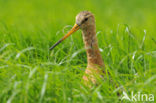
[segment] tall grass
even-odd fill
[[[155,27],[156,22],[155,17],[156,17],[155,8],[156,2],[151,0],[147,1],[143,0],[120,1],[122,0],[112,2],[107,0],[101,1],[62,1],[62,4],[58,1],[41,1],[35,0],[30,2],[23,0],[8,1],[0,0],[0,6],[0,50],[0,101],[3,103],[12,103],[23,102],[27,103],[32,102],[36,103],[49,102],[74,102],[93,102],[116,103],[121,102],[120,98],[116,93],[124,91],[130,95],[131,91],[156,95],[156,87],[155,89],[156,81],[156,42]],[[102,56],[106,65],[106,69],[110,71],[113,81],[117,82],[118,86],[117,88],[107,80],[103,81],[100,85],[90,88],[85,87],[81,80],[87,64],[86,55],[80,30],[70,37],[52,51],[49,51],[49,47],[62,37],[66,33],[71,29],[74,22],[76,14],[83,10],[90,10],[95,14],[96,20],[97,36]],[[123,102],[127,102],[125,99]]]

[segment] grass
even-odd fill
[[[130,95],[132,90],[135,93],[140,92],[143,94],[153,94],[156,96],[156,34],[155,26],[156,28],[156,2],[152,0],[144,0],[110,1],[106,0],[102,1],[69,1],[71,0],[63,1],[42,1],[35,0],[31,1],[21,0],[0,0],[0,56],[0,101],[3,103],[16,103],[20,102],[29,103],[61,102],[65,103],[86,102],[117,103],[121,101],[116,93],[124,91]],[[102,82],[98,87],[86,88],[81,81],[84,72],[87,64],[85,51],[80,30],[66,40],[52,51],[49,51],[49,47],[62,37],[67,31],[71,29],[75,21],[76,14],[83,10],[90,10],[95,14],[96,20],[97,36],[102,56],[106,65],[106,69],[109,70],[112,75],[112,80],[118,83],[120,87],[117,88],[107,80]],[[128,102],[127,100],[123,100],[123,102]]]

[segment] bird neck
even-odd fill
[[[91,66],[95,65],[100,66],[104,66],[104,61],[103,63],[102,57],[99,50],[98,43],[96,36],[96,29],[95,25],[91,25],[93,26],[89,26],[86,28],[82,29],[83,39],[84,42],[87,55],[88,68]]]

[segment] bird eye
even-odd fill
[[[85,18],[85,21],[89,20],[87,19],[89,18]]]
[[[83,19],[84,20],[80,23],[82,24],[88,20],[88,18],[87,18]]]

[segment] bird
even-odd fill
[[[94,14],[93,14],[89,11],[81,11],[81,12],[77,14],[76,18],[76,22],[75,24],[70,31],[57,42],[49,49],[51,50],[55,48],[55,47],[71,35],[75,32],[81,29],[82,33],[83,40],[86,52],[87,58],[87,68],[85,70],[84,74],[82,78],[85,84],[88,85],[93,84],[97,84],[98,80],[98,79],[103,77],[105,73],[105,65],[99,50],[98,41],[96,35],[96,27]]]

